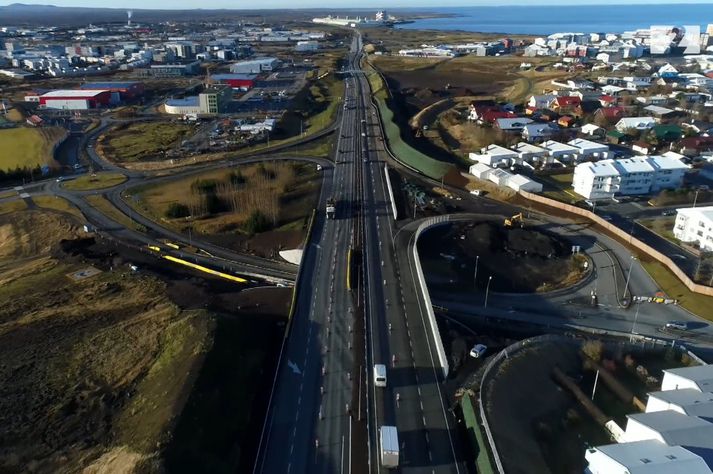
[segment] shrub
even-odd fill
[[[190,211],[187,205],[176,202],[172,202],[169,206],[165,214],[169,218],[181,218],[186,217],[190,215]]]
[[[215,193],[217,186],[217,182],[214,180],[204,180],[198,179],[191,184],[191,188],[194,192],[198,192],[204,194]]]
[[[271,225],[267,217],[259,210],[254,210],[250,216],[244,224],[246,232],[252,235],[257,233],[264,232],[270,229]]]

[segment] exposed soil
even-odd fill
[[[163,263],[139,251],[81,235],[76,224],[55,213],[31,211],[0,216],[0,301],[0,419],[0,472],[162,472],[198,472],[211,465],[211,472],[235,472],[251,463],[255,443],[252,435],[264,412],[261,394],[268,390],[291,296],[288,288],[247,289],[226,281],[209,279]],[[102,271],[98,275],[75,281],[67,275],[91,266]],[[128,262],[139,266],[139,272],[130,272]]]
[[[536,292],[547,291],[568,286],[578,281],[583,275],[583,256],[571,256],[571,245],[558,237],[534,228],[505,227],[501,221],[486,221],[433,228],[422,235],[419,241],[419,251],[430,285],[451,286],[455,284],[463,289],[474,288],[475,264],[478,255],[477,287],[485,288],[491,275],[490,291],[501,292]]]

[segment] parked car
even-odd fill
[[[484,355],[487,350],[487,346],[486,346],[482,344],[477,344],[471,349],[470,354],[470,356],[474,358],[480,358]]]
[[[676,210],[674,209],[668,209],[670,210],[665,210],[662,212],[662,216],[671,216],[676,215]]]

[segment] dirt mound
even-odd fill
[[[519,229],[515,228],[507,231],[506,249],[517,256],[529,255],[530,256],[551,259],[549,258],[560,257],[564,255],[565,246],[562,242],[546,234],[525,229]]]
[[[48,254],[58,240],[72,238],[78,235],[78,228],[62,216],[48,212],[34,211],[23,211],[0,216],[0,261],[7,259],[15,259],[25,257],[35,257],[41,255]]]

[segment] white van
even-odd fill
[[[386,370],[386,366],[382,364],[375,364],[373,369],[374,375],[374,382],[375,386],[380,387],[386,387],[387,385]]]

